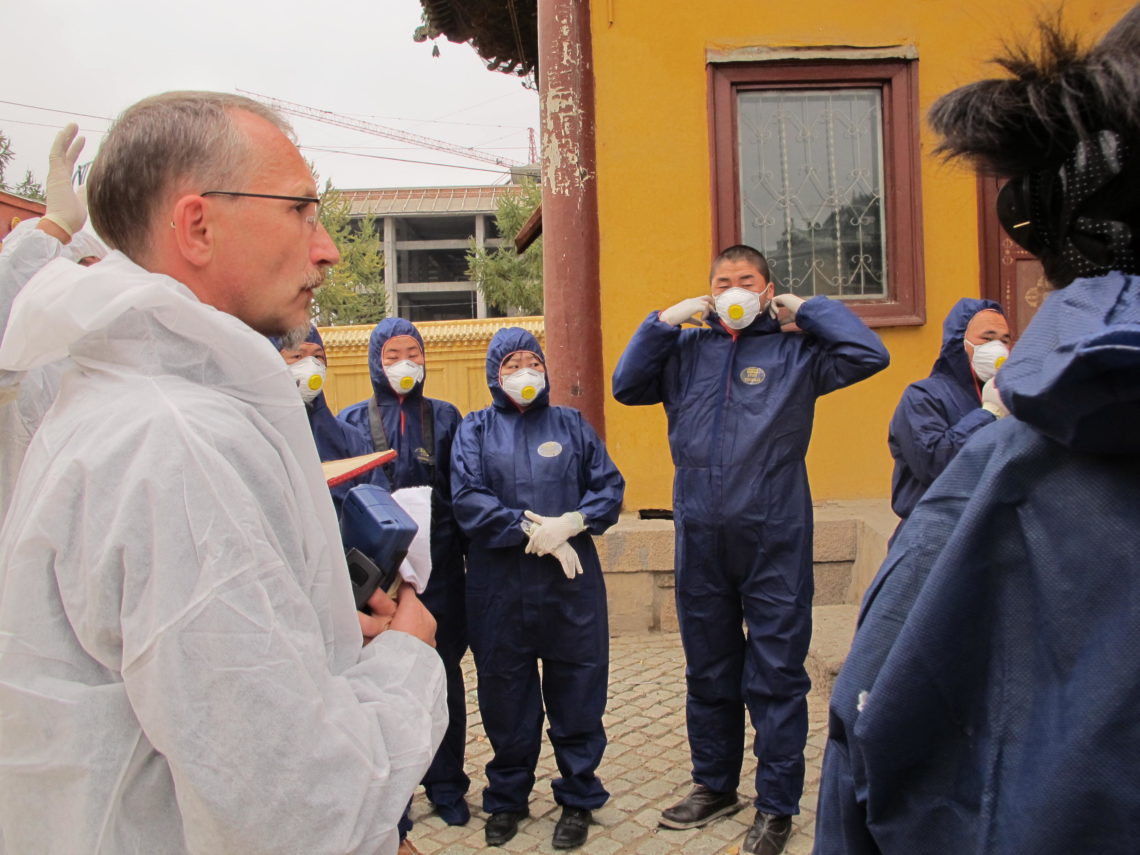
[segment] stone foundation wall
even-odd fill
[[[618,634],[650,630],[677,631],[677,622],[674,595],[674,533],[672,520],[641,520],[629,513],[604,535],[595,539],[606,580],[611,634]],[[816,507],[813,553],[816,591],[814,602],[816,606],[856,606],[886,554],[886,543],[897,522],[885,499],[819,503]]]

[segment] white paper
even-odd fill
[[[422,594],[426,588],[432,569],[430,542],[431,520],[431,497],[432,489],[429,485],[397,489],[392,494],[393,498],[418,526],[418,530],[399,569],[401,577],[413,585],[418,594]]]

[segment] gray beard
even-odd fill
[[[307,323],[288,330],[281,338],[282,344],[280,349],[287,350],[293,350],[299,347],[307,338],[310,332],[311,327]]]

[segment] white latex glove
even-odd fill
[[[45,218],[56,224],[70,236],[81,230],[87,219],[87,211],[85,202],[73,187],[72,178],[76,163],[85,143],[85,137],[77,137],[78,127],[75,123],[70,123],[57,134],[50,150],[46,189]]]
[[[686,299],[660,312],[659,319],[664,322],[674,326],[678,326],[695,317],[703,321],[713,309],[714,303],[711,295],[703,295],[703,296]]]
[[[791,325],[795,323],[796,316],[800,307],[805,302],[804,298],[798,296],[790,293],[786,293],[773,297],[772,304],[776,307],[777,313],[777,319],[782,326]]]
[[[527,553],[541,555],[551,554],[560,545],[565,543],[572,537],[585,529],[584,516],[578,511],[567,512],[558,517],[543,517],[530,510],[525,510],[523,515],[536,524],[529,533],[529,540],[525,550]]]
[[[551,555],[559,561],[567,578],[573,580],[577,575],[581,575],[583,571],[580,560],[575,550],[569,543],[564,542],[554,549]]]
[[[1008,410],[1004,404],[995,381],[996,376],[987,380],[982,389],[982,407],[999,419],[1008,415]]]

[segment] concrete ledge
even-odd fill
[[[826,523],[838,521],[850,521],[854,523],[853,563],[849,587],[844,602],[859,604],[887,554],[887,543],[900,521],[891,509],[887,499],[867,500],[836,500],[819,503],[813,507],[817,532]]]
[[[611,634],[619,634],[649,630],[676,631],[677,625],[674,596],[674,528],[671,520],[641,520],[633,513],[627,513],[602,537],[595,539],[607,585]],[[885,499],[822,502],[816,505],[813,551],[816,592],[814,603],[817,608],[858,603],[886,554],[886,542],[898,522]]]
[[[859,607],[851,604],[817,606],[813,608],[813,632],[811,644],[805,666],[812,682],[814,692],[823,699],[829,699],[834,682],[849,650],[854,633]]]

